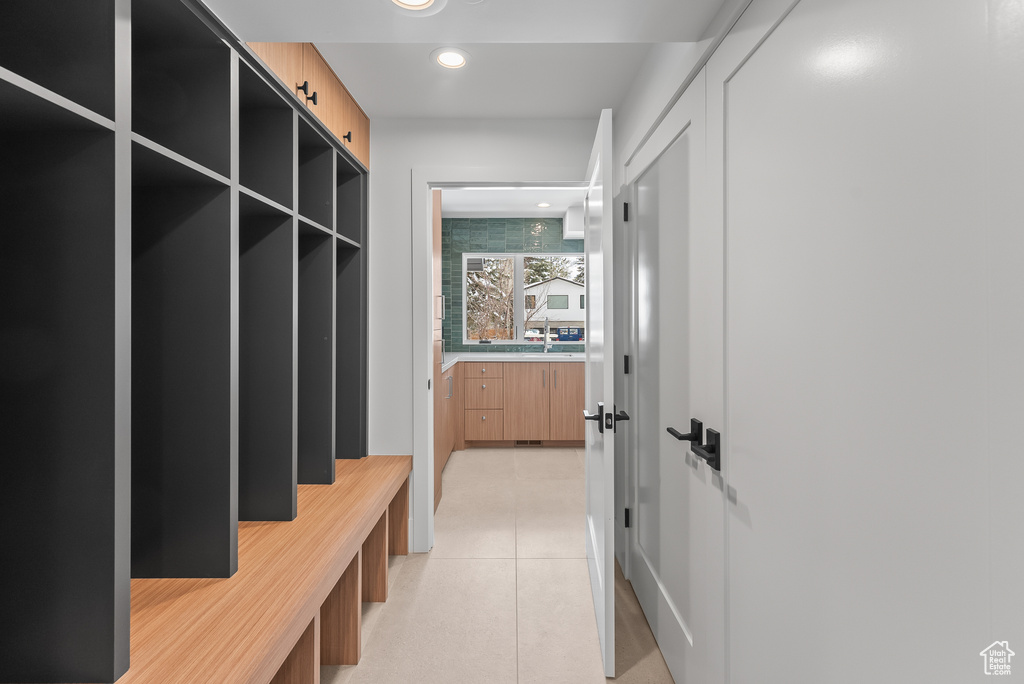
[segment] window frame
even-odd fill
[[[463,346],[488,345],[515,345],[519,346],[544,345],[544,341],[531,341],[525,339],[526,302],[525,297],[525,258],[548,257],[585,257],[584,253],[539,252],[519,253],[497,252],[463,252],[462,257],[461,286],[462,305],[461,309],[462,329],[462,342]],[[513,339],[484,341],[468,338],[467,283],[467,266],[469,258],[480,258],[505,259],[510,258],[514,259],[513,280],[514,291],[513,296],[514,312],[513,312],[515,335]]]

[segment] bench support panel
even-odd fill
[[[389,527],[388,532],[388,554],[393,555],[408,555],[409,541],[408,531],[409,511],[409,479],[407,478],[398,491],[388,506]]]
[[[287,658],[271,681],[271,684],[320,684],[320,615],[317,614],[303,633]]]
[[[362,554],[361,549],[354,557],[320,609],[321,632],[320,637],[321,665],[357,665],[361,656],[362,589],[361,584]]]
[[[362,545],[362,601],[367,602],[383,602],[387,600],[388,586],[387,578],[388,566],[388,512],[386,508],[379,520],[371,531]]]

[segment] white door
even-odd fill
[[[692,430],[691,419],[700,420],[704,428],[718,428],[721,415],[722,356],[721,335],[706,321],[707,300],[721,290],[721,237],[705,220],[705,138],[704,75],[702,71],[627,168],[627,182],[631,185],[636,258],[635,281],[636,332],[633,386],[635,395],[632,528],[629,537],[630,570],[633,587],[675,680],[705,684],[724,681],[724,540],[725,506],[720,472],[696,456],[690,448],[707,442],[704,429]]]
[[[612,110],[602,110],[597,135],[588,168],[589,186],[585,202],[585,250],[587,262],[586,295],[587,304],[586,349],[586,402],[588,417],[586,440],[586,543],[594,605],[606,676],[614,676],[614,441],[613,394],[614,390],[612,208]]]

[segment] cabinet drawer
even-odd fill
[[[465,439],[472,441],[497,441],[503,439],[503,410],[465,410]]]
[[[464,381],[465,409],[503,409],[503,380],[499,378],[471,378]]]
[[[464,370],[466,380],[477,378],[499,378],[503,376],[503,363],[466,362]]]

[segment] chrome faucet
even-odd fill
[[[550,327],[549,320],[546,316],[544,324],[544,338],[543,353],[549,352],[550,342],[549,333],[550,335]]]

